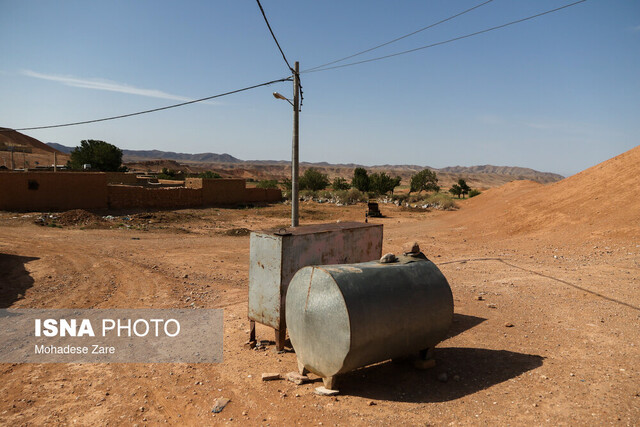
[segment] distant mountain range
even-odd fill
[[[168,152],[157,150],[129,150],[123,149],[123,158],[126,162],[150,160],[171,160],[191,162],[209,162],[238,163],[242,161],[228,154],[204,153],[195,154]],[[69,154],[76,147],[70,147],[55,143],[46,143],[50,146],[64,153]]]
[[[453,175],[472,175],[481,174],[507,176],[514,177],[511,179],[529,179],[540,182],[553,182],[563,179],[562,175],[546,172],[541,172],[528,168],[519,167],[486,165],[465,167],[466,166],[457,166],[441,168],[432,168],[427,166],[411,165],[385,165],[365,166],[351,163],[347,164],[332,164],[325,162],[310,163],[301,161],[301,167],[316,167],[328,172],[338,169],[351,169],[361,166],[376,171],[388,170],[388,173],[406,176],[426,168],[432,169],[438,172]],[[284,169],[290,162],[283,160],[254,160],[244,161],[228,154],[204,153],[195,154],[171,152],[156,150],[123,150],[123,161],[130,163],[137,163],[155,160],[163,160],[181,162],[194,166],[205,168],[209,166],[214,168],[220,164],[226,164],[226,169],[237,167],[244,167],[251,166],[262,167],[277,166]],[[55,143],[46,143],[51,147],[68,154],[75,148]]]

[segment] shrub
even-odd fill
[[[469,193],[469,198],[475,197],[476,196],[480,194],[482,192],[476,189],[472,189]]]
[[[158,179],[177,180],[184,180],[185,176],[184,172],[182,171],[176,171],[172,169],[163,168],[160,174],[156,175]]]
[[[368,198],[367,194],[362,192],[355,188],[353,188],[347,192],[346,201],[347,203],[351,204],[361,202],[365,202],[369,199]]]
[[[347,199],[348,191],[346,190],[341,190],[337,191],[334,191],[333,195],[337,202],[342,204],[346,204],[347,203]]]
[[[197,177],[205,179],[213,179],[213,178],[217,179],[222,178],[218,173],[210,171],[206,171],[198,174]]]
[[[278,188],[278,181],[276,180],[260,180],[256,186],[258,188],[270,189],[274,189]]]
[[[395,201],[399,202],[401,204],[405,202],[406,202],[409,197],[409,195],[405,194],[396,194],[392,196],[392,200]]]
[[[299,195],[301,198],[310,199],[314,199],[318,197],[318,192],[313,190],[306,189],[299,191]]]
[[[321,191],[320,193],[320,197],[324,199],[331,199],[333,198],[333,194],[329,191]]]
[[[290,178],[284,178],[282,181],[281,185],[285,191],[291,192],[292,188],[292,182]]]

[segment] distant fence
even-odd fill
[[[138,182],[134,174],[90,172],[30,172],[0,172],[0,210],[52,210],[87,209],[162,208],[177,208],[234,205],[246,203],[263,203],[282,201],[282,192],[278,189],[247,188],[243,179],[214,179],[188,178],[183,187],[153,188],[132,185]]]

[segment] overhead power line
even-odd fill
[[[296,73],[294,69],[291,66],[286,57],[269,23],[264,10],[259,0],[256,0],[261,12],[267,26],[284,60],[290,71],[294,74]],[[302,86],[299,82],[300,98],[300,103],[299,108],[301,109],[304,99],[303,95]],[[298,74],[298,81],[300,80]]]
[[[292,68],[287,59],[269,23],[263,8],[259,0],[256,0],[261,12],[267,26],[285,62],[291,72],[294,72],[293,68]]]
[[[158,108],[126,114],[98,119],[76,122],[62,124],[43,126],[32,127],[12,129],[0,129],[0,131],[12,131],[10,130],[21,131],[43,129],[65,127],[99,122],[124,118],[170,109],[218,98],[237,93],[280,82],[291,81],[291,76],[251,86],[231,91],[211,96],[194,100]]]
[[[439,42],[403,51],[378,57],[344,64],[321,68],[311,69],[302,71],[301,73],[310,73],[342,68],[367,63],[390,58],[422,50],[468,38],[496,30],[527,21],[571,7],[587,1],[588,0],[580,0],[575,2],[553,9],[504,24],[454,38]]]
[[[441,24],[449,21],[483,6],[493,1],[494,0],[489,0],[447,18],[434,23],[402,36],[396,38],[389,41],[370,48],[353,54],[327,63],[302,71],[303,73],[326,67],[334,64],[372,51],[404,39]]]

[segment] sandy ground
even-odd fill
[[[160,212],[127,220],[122,215],[102,225],[50,227],[33,224],[38,214],[0,213],[0,308],[224,308],[224,362],[220,364],[0,364],[0,425],[154,425],[159,424],[202,425],[242,423],[248,425],[636,425],[640,423],[640,232],[610,233],[606,228],[589,229],[560,225],[534,233],[519,233],[516,227],[484,226],[496,214],[474,199],[460,203],[461,210],[449,212],[406,211],[392,205],[380,205],[387,217],[373,221],[384,224],[384,252],[399,252],[404,242],[418,240],[425,254],[438,265],[452,286],[456,311],[449,338],[435,349],[436,367],[422,372],[407,365],[385,362],[350,373],[341,378],[339,397],[322,397],[312,394],[319,381],[299,386],[287,381],[261,382],[262,373],[296,371],[295,353],[277,354],[272,345],[262,352],[243,348],[248,333],[247,302],[249,238],[243,230],[287,225],[289,212],[286,205],[244,209],[212,209]],[[364,205],[345,207],[304,203],[301,224],[364,219]],[[220,414],[210,413],[216,397],[232,399]],[[258,339],[273,339],[272,331],[258,325]],[[489,194],[484,198],[501,211],[506,211]],[[449,379],[445,383],[437,378],[445,371]]]

